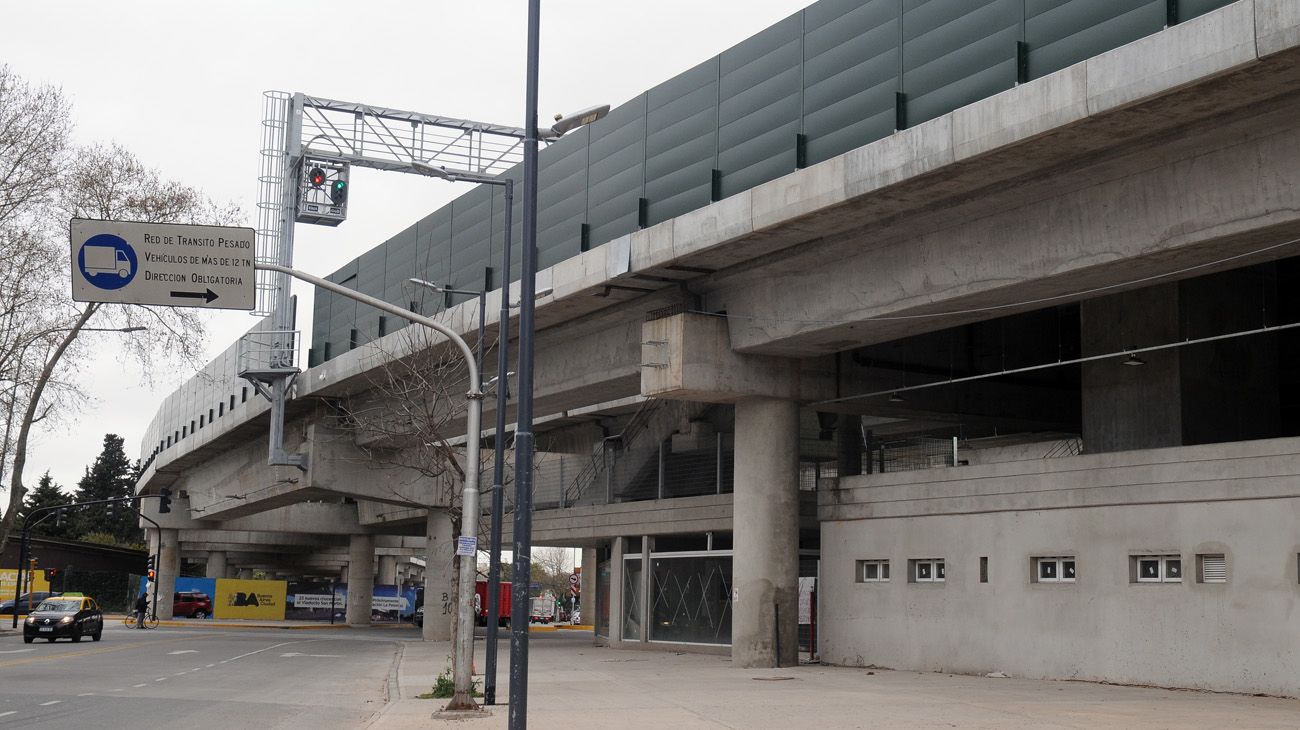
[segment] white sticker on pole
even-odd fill
[[[459,536],[457,542],[456,556],[472,556],[476,554],[477,544],[477,536]]]

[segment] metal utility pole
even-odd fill
[[[474,626],[472,600],[475,584],[477,545],[477,524],[480,513],[479,500],[479,442],[481,434],[481,408],[483,396],[479,369],[474,353],[463,339],[453,330],[439,322],[310,274],[279,265],[258,261],[255,268],[288,275],[326,290],[430,328],[448,338],[457,348],[465,361],[469,375],[470,387],[467,394],[466,465],[462,499],[461,533],[456,552],[461,558],[458,583],[459,593],[453,674],[455,693],[446,710],[472,709],[477,706],[472,697],[471,668]]]
[[[487,587],[487,617],[485,641],[485,672],[484,699],[486,705],[496,705],[496,678],[500,599],[501,547],[504,504],[504,450],[507,402],[509,397],[508,372],[508,358],[510,259],[510,251],[513,193],[513,180],[506,177],[504,191],[506,211],[505,226],[505,247],[502,266],[503,274],[499,321],[494,451],[493,483],[491,499],[491,512],[489,569]]]
[[[529,587],[531,574],[531,548],[534,433],[533,427],[534,334],[537,215],[538,135],[537,129],[539,32],[540,0],[529,0],[528,7],[525,130],[523,156],[522,267],[520,283],[520,319],[518,406],[515,445],[516,460],[515,475],[516,497],[513,528],[514,556],[511,631],[511,654],[508,727],[512,730],[524,730],[527,725]]]

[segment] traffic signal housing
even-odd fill
[[[298,195],[295,217],[297,222],[336,226],[346,219],[350,176],[350,163],[342,159],[313,156],[306,157],[298,169]]]
[[[157,556],[151,553],[148,557],[146,574],[149,581],[154,581],[156,578]]]
[[[159,513],[164,514],[170,513],[171,509],[171,492],[170,488],[164,487],[160,489],[159,496]]]

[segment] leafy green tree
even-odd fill
[[[61,487],[53,481],[48,470],[40,479],[38,485],[27,494],[20,515],[20,520],[24,521],[37,509],[71,504],[73,500],[72,496],[62,491]],[[74,534],[70,515],[63,525],[58,525],[56,517],[52,515],[31,529],[31,535],[61,538],[71,538]]]
[[[77,488],[76,502],[84,502],[132,496],[137,469],[125,455],[123,438],[115,434],[105,434],[102,452],[80,481]],[[125,502],[113,505],[97,505],[78,508],[73,521],[76,535],[83,536],[98,533],[110,535],[120,545],[126,546],[138,544],[144,540],[136,514]]]

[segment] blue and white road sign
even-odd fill
[[[74,301],[252,310],[255,304],[255,230],[248,228],[73,219],[70,224],[72,294]]]
[[[116,290],[127,286],[134,278],[138,265],[138,260],[134,250],[122,237],[105,233],[92,236],[82,245],[78,253],[77,264],[82,276],[94,287],[105,290]]]

